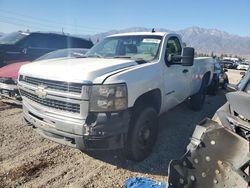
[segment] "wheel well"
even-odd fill
[[[206,72],[203,77],[203,78],[205,81],[206,86],[208,86],[209,81],[211,74],[210,70],[209,72]]]
[[[154,107],[158,114],[160,112],[161,104],[162,100],[161,93],[160,89],[155,89],[150,91],[146,93],[145,93],[137,98],[134,104],[134,107],[137,107],[139,105],[149,105],[153,107]]]

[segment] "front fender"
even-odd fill
[[[161,96],[163,92],[162,90],[163,86],[163,72],[161,68],[160,63],[146,63],[131,69],[118,73],[107,78],[104,83],[107,84],[121,83],[125,83],[127,84],[128,94],[128,107],[133,107],[136,100],[139,96],[143,95],[143,94],[155,89],[160,89],[161,91]]]

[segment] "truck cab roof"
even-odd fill
[[[169,34],[171,33],[163,32],[131,32],[127,33],[124,33],[114,34],[107,37],[125,36],[129,36],[140,35],[145,35],[160,36],[164,36],[168,34]]]

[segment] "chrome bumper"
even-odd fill
[[[127,133],[129,124],[129,111],[122,112],[113,114],[110,118],[107,118],[106,115],[99,114],[95,122],[90,125],[85,124],[85,119],[80,120],[71,118],[66,118],[62,116],[53,115],[50,113],[47,114],[46,112],[38,110],[31,106],[24,100],[23,103],[23,108],[24,118],[35,130],[38,133],[43,137],[56,142],[76,148],[80,150],[102,150],[122,148],[124,143],[124,137]]]

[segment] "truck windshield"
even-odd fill
[[[89,50],[88,49],[80,48],[71,48],[67,49],[62,49],[51,52],[42,56],[35,60],[36,61],[52,59],[59,58],[72,58],[85,57],[85,53]]]
[[[0,38],[0,44],[14,44],[22,39],[28,35],[28,33],[16,32],[15,32],[8,34],[4,35],[1,37]]]
[[[156,58],[158,53],[159,48],[162,38],[162,36],[152,35],[134,35],[132,36],[122,36],[108,37],[103,40],[103,41],[97,44],[85,54],[87,55],[85,56],[90,57],[111,58],[127,58],[131,59],[136,60],[150,61]]]

